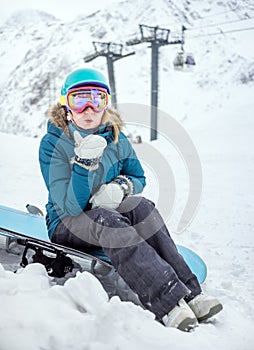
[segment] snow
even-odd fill
[[[253,349],[254,295],[253,289],[254,227],[253,215],[254,193],[253,183],[254,163],[253,114],[254,106],[253,97],[254,87],[251,72],[254,54],[251,42],[253,32],[249,31],[220,36],[194,38],[194,33],[190,31],[187,38],[188,49],[195,53],[197,65],[193,71],[187,73],[174,71],[171,64],[177,49],[160,48],[160,109],[170,114],[186,131],[196,147],[202,166],[202,195],[196,214],[185,231],[180,234],[175,234],[188,192],[188,172],[177,148],[160,135],[158,140],[150,142],[147,126],[140,125],[135,114],[138,123],[127,123],[127,129],[140,134],[149,147],[166,159],[175,181],[176,198],[167,222],[175,241],[194,250],[203,257],[208,267],[208,275],[203,287],[204,291],[219,298],[224,308],[222,312],[190,333],[167,328],[155,321],[153,314],[130,302],[123,302],[116,296],[110,299],[98,280],[88,272],[80,273],[69,279],[62,285],[56,285],[40,264],[34,264],[20,269],[15,274],[11,268],[17,261],[17,256],[5,252],[0,238],[0,350],[39,349],[132,349],[200,349],[249,350]],[[22,108],[23,99],[31,92],[41,76],[48,74],[47,65],[55,68],[57,79],[55,84],[60,86],[61,75],[78,64],[77,57],[81,57],[81,45],[84,34],[89,42],[106,30],[116,40],[122,36],[116,29],[120,21],[124,22],[124,35],[135,31],[136,23],[128,21],[127,12],[133,9],[131,1],[121,1],[121,7],[108,14],[107,26],[101,21],[100,12],[94,16],[100,24],[95,28],[90,27],[89,20],[81,15],[79,25],[73,22],[65,25],[53,21],[50,26],[41,23],[24,26],[20,35],[15,41],[16,29],[9,27],[2,34],[3,54],[0,58],[1,66],[1,85],[8,78],[8,88],[1,95],[2,100],[8,102],[6,109],[1,106],[0,159],[0,173],[1,204],[24,210],[27,203],[37,205],[45,212],[47,194],[40,172],[38,160],[38,150],[40,139],[45,131],[45,106],[48,102],[48,96],[44,91],[38,104],[27,105],[29,118]],[[151,4],[141,0],[133,15],[140,23],[159,24],[166,28],[169,15],[174,25],[178,19],[187,18],[188,26],[198,26],[240,18],[247,12],[252,15],[250,1],[240,1],[233,12],[228,12],[232,3],[211,5],[211,1],[195,1],[195,12],[186,1],[174,4],[169,12],[165,11],[166,1],[158,1],[158,13]],[[123,103],[134,102],[138,104],[145,104],[150,95],[149,65],[150,60],[147,47],[141,47],[137,49],[136,55],[116,64],[117,83],[119,102]],[[161,174],[165,168],[156,169],[147,148],[142,150],[135,146],[142,154],[148,181],[144,194],[157,203],[168,185],[167,177]],[[77,42],[72,51],[68,50],[69,28],[77,32]],[[11,95],[14,90],[17,104],[12,110]],[[37,39],[47,51],[38,51]],[[98,61],[94,67],[104,68],[104,61]],[[222,28],[228,30],[237,27],[233,24]],[[207,21],[196,19],[211,15]],[[212,15],[223,12],[227,13],[218,17]],[[207,34],[209,29],[202,29],[201,34]],[[55,41],[53,34],[57,29],[58,35]],[[248,82],[241,80],[242,76],[248,77]],[[29,48],[32,42],[34,46],[28,55]],[[65,51],[66,58],[58,58]],[[214,32],[217,27],[211,27],[209,31]],[[125,84],[129,80],[136,83]],[[244,27],[241,21],[238,28]],[[13,54],[14,47],[18,53]],[[28,78],[21,80],[22,75]]]

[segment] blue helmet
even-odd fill
[[[61,89],[61,98],[66,96],[67,93],[69,89],[76,87],[89,85],[102,87],[106,89],[109,95],[110,95],[110,89],[108,81],[104,75],[101,72],[94,69],[86,68],[81,68],[76,70],[75,70],[68,75],[65,80]]]

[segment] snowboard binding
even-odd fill
[[[25,248],[23,252],[20,265],[25,268],[29,263],[29,257],[28,259],[29,250],[33,250],[35,252],[32,256],[32,263],[40,263],[45,266],[46,269],[49,276],[59,278],[64,277],[67,273],[72,271],[74,266],[73,260],[70,257],[66,256],[66,253],[54,247],[45,247],[38,243],[26,241]],[[44,253],[45,251],[49,252],[50,256]]]

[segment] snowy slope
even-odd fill
[[[203,180],[203,193],[197,213],[189,227],[180,235],[173,233],[174,240],[197,251],[206,261],[208,268],[208,277],[203,287],[205,291],[218,297],[224,305],[224,310],[216,317],[189,334],[173,329],[167,329],[155,321],[152,314],[131,303],[121,302],[116,296],[109,301],[99,282],[87,272],[69,280],[64,286],[54,286],[40,265],[33,265],[14,274],[6,268],[18,258],[7,254],[0,247],[0,350],[37,349],[131,349],[164,350],[198,349],[251,350],[253,346],[253,324],[254,320],[253,293],[254,226],[253,219],[254,194],[253,181],[254,164],[253,71],[254,49],[250,44],[254,31],[239,32],[207,36],[209,33],[253,26],[253,21],[245,18],[254,16],[252,1],[224,2],[202,1],[166,1],[148,2],[144,0],[136,1],[120,1],[118,7],[94,14],[87,18],[81,14],[76,22],[64,23],[44,16],[40,23],[20,25],[18,34],[14,23],[2,28],[1,41],[2,54],[0,60],[2,88],[0,94],[2,103],[0,117],[1,130],[0,137],[0,178],[1,204],[24,210],[26,203],[32,203],[44,209],[47,195],[40,173],[38,161],[38,147],[41,135],[45,132],[46,111],[55,91],[49,97],[47,73],[55,75],[55,87],[59,89],[63,76],[68,70],[83,64],[82,57],[92,49],[91,40],[122,40],[136,31],[138,23],[178,27],[179,23],[200,30],[186,31],[186,50],[194,52],[197,63],[195,70],[189,73],[175,72],[172,67],[173,58],[179,48],[162,48],[160,58],[160,108],[169,113],[182,124],[195,144],[202,164]],[[146,45],[140,45],[135,56],[116,63],[116,72],[119,101],[149,104],[150,92],[150,52]],[[172,167],[177,185],[176,203],[171,217],[167,222],[169,228],[174,232],[186,197],[188,178],[184,166],[180,167],[175,159],[180,157],[163,138],[148,143],[161,153]],[[156,202],[158,189],[163,190],[168,186],[168,182],[158,183],[156,177],[159,169],[152,169],[149,164],[144,164],[148,178],[148,185],[144,194]],[[95,67],[105,69],[105,60],[99,59],[93,62]],[[135,125],[136,130],[147,140],[147,132],[139,125]],[[239,19],[243,21],[217,26],[206,26]]]
[[[189,335],[174,329],[166,329],[155,321],[152,314],[131,303],[121,302],[116,296],[109,301],[103,289],[93,277],[86,273],[69,280],[64,286],[53,286],[40,266],[31,266],[25,270],[21,269],[18,274],[1,270],[0,275],[0,304],[1,314],[0,327],[1,349],[44,349],[82,349],[86,347],[96,349],[102,346],[107,349],[137,349],[141,347],[148,349],[190,349],[205,348],[209,350],[220,348],[227,350],[252,350],[253,334],[254,309],[252,304],[254,283],[252,269],[254,254],[253,231],[253,213],[254,193],[252,183],[254,156],[254,147],[252,135],[254,124],[252,112],[254,105],[249,102],[253,89],[246,88],[240,102],[237,98],[228,101],[223,110],[214,109],[210,120],[189,132],[197,147],[202,161],[204,183],[202,200],[197,215],[188,229],[181,235],[173,235],[176,241],[196,250],[205,260],[208,266],[208,276],[203,289],[221,299],[225,309],[210,322],[202,325]],[[46,192],[43,186],[36,161],[38,144],[38,140],[24,137],[1,134],[1,186],[2,203],[24,210],[25,204],[31,202],[42,207],[46,200]],[[3,266],[8,266],[14,258],[1,251]],[[8,159],[17,153],[17,146],[21,155],[14,164]],[[148,185],[145,195],[154,194],[154,189]],[[154,147],[162,148],[163,142],[157,141],[153,143]],[[165,189],[166,183],[159,185]],[[166,154],[168,149],[161,149]],[[11,336],[15,331],[15,339]]]

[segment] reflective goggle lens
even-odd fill
[[[67,106],[72,110],[76,112],[82,112],[85,108],[89,106],[93,108],[94,108],[95,111],[101,111],[107,107],[108,103],[108,94],[106,90],[101,88],[89,87],[85,88],[81,88],[75,89],[70,90],[67,94]]]

